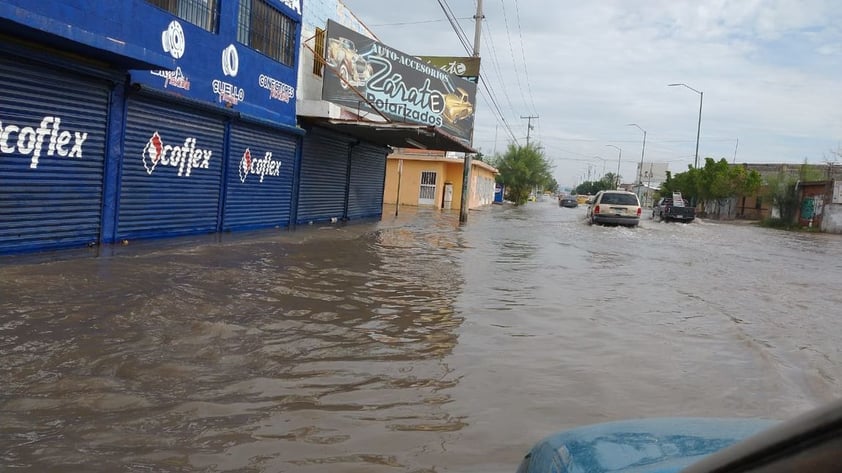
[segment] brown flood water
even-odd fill
[[[495,206],[471,214],[467,225],[459,226],[457,213],[404,209],[398,218],[389,207],[382,222],[353,225],[134,243],[100,253],[70,252],[0,259],[0,470],[31,472],[220,472],[513,472],[525,451],[543,436],[572,426],[618,419],[659,416],[728,416],[785,418],[842,395],[841,313],[842,237],[785,233],[749,226],[698,222],[688,225],[644,221],[638,229],[591,227],[584,223],[584,209],[561,209],[551,200],[518,208]]]

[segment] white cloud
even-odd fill
[[[667,0],[637,1],[618,0],[594,2],[505,0],[485,3],[486,22],[481,45],[484,78],[492,89],[510,127],[523,144],[526,134],[526,114],[541,116],[531,138],[541,141],[557,164],[556,175],[560,183],[574,183],[588,168],[587,156],[599,155],[616,161],[616,150],[605,146],[612,143],[623,148],[622,175],[632,178],[640,158],[641,132],[627,123],[637,123],[647,130],[646,160],[671,161],[671,169],[680,171],[693,161],[700,95],[682,87],[667,87],[668,83],[683,82],[704,93],[699,154],[732,159],[738,139],[737,162],[821,161],[842,139],[842,34],[838,26],[842,16],[835,2],[820,0],[713,0],[696,2]],[[436,2],[401,2],[401,9],[384,9],[382,0],[344,0],[350,9],[374,29],[383,42],[410,53],[459,55],[465,53],[447,22],[395,26],[384,24],[445,18]],[[487,153],[504,150],[509,134],[499,127],[491,108],[479,101],[474,144]],[[472,17],[474,2],[449,1],[456,16]],[[472,41],[473,22],[464,20],[461,25]],[[602,168],[601,161],[592,159],[592,167]]]

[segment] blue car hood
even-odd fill
[[[517,471],[523,473],[675,473],[706,456],[766,429],[779,422],[774,420],[715,418],[656,418],[652,419],[630,420],[585,426],[557,433],[538,442],[525,457]]]

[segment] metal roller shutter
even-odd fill
[[[154,237],[196,233],[211,233],[219,230],[219,220],[223,162],[225,123],[221,117],[176,104],[140,96],[130,98],[128,105],[118,218],[117,234],[119,239]]]
[[[289,226],[290,222],[295,165],[296,149],[299,137],[276,130],[266,129],[238,124],[233,124],[230,137],[225,208],[223,219],[223,230],[279,226]]]
[[[0,253],[41,249],[77,246],[98,242],[101,225],[103,178],[108,104],[112,85],[107,82],[68,73],[54,67],[45,67],[19,58],[4,56],[0,58],[0,134]]]
[[[361,144],[353,148],[351,162],[351,170],[347,218],[354,219],[381,218],[382,214],[385,176],[386,162],[388,152],[386,148],[365,144]]]
[[[348,173],[348,145],[354,140],[348,137],[317,129],[304,136],[302,152],[297,223],[328,221],[334,218],[340,219],[344,218],[347,179]]]

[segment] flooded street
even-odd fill
[[[786,233],[743,224],[642,222],[636,229],[590,226],[584,222],[585,208],[565,209],[550,200],[519,207],[495,206],[470,214],[469,224],[460,227],[457,213],[388,209],[380,223],[132,243],[98,256],[83,251],[0,259],[0,466],[11,471],[58,472],[512,472],[531,445],[545,435],[582,424],[651,416],[707,416],[787,418],[842,395],[841,326],[842,236]]]

